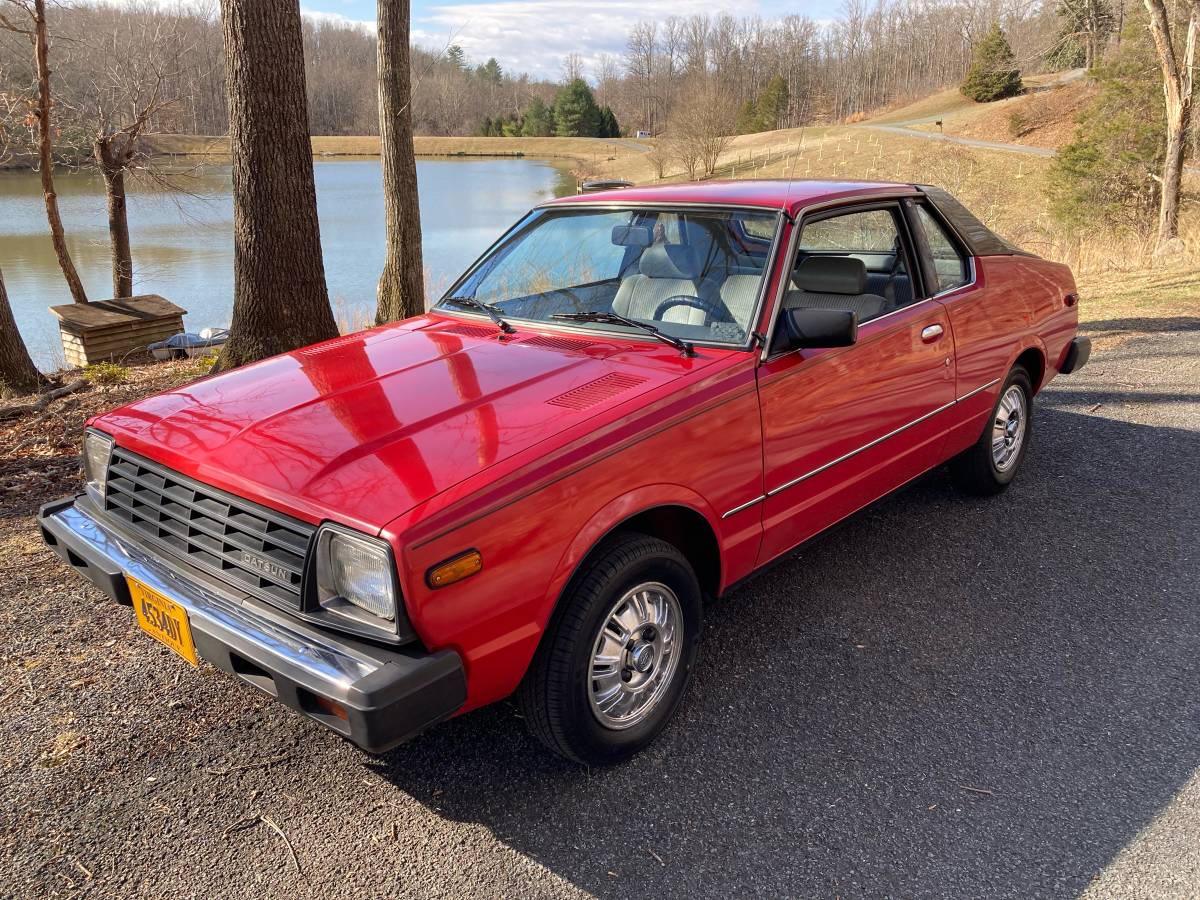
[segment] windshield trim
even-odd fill
[[[751,326],[741,343],[703,339],[687,340],[692,346],[736,350],[752,350],[756,342],[756,327],[760,319],[767,292],[778,261],[778,248],[786,218],[781,207],[722,203],[585,201],[568,203],[549,201],[531,209],[498,237],[442,295],[429,311],[451,317],[492,323],[485,313],[440,306],[456,293],[497,250],[522,230],[552,211],[575,209],[655,209],[668,212],[679,208],[721,211],[743,211],[774,214],[776,221],[754,307],[749,320]],[[597,328],[509,316],[509,320],[527,327],[546,328],[558,331],[634,339],[644,342],[659,343],[653,336],[615,329],[611,327]]]

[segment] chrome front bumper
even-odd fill
[[[290,707],[331,728],[370,752],[382,752],[454,713],[466,699],[465,673],[459,655],[449,650],[432,653],[382,648],[310,627],[261,602],[233,591],[184,564],[149,552],[119,530],[88,513],[93,511],[90,499],[83,495],[46,504],[39,513],[39,522],[46,545],[116,602],[130,603],[127,576],[131,576],[185,609],[199,657],[272,695]]]

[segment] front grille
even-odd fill
[[[128,524],[152,544],[171,552],[197,568],[266,601],[295,610],[301,607],[301,581],[307,549],[314,527],[195,481],[116,447],[110,462],[104,506],[106,513]]]

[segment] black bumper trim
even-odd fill
[[[126,576],[130,572],[187,609],[197,654],[218,668],[270,694],[294,710],[333,729],[370,753],[384,752],[458,711],[466,700],[466,679],[461,657],[451,649],[431,653],[405,648],[384,648],[312,627],[250,597],[215,593],[211,580],[183,565],[158,556],[88,514],[89,501],[81,496],[46,503],[39,512],[39,523],[46,545],[115,602],[131,603]],[[345,711],[345,720],[330,712],[329,702]]]
[[[1063,362],[1059,369],[1060,374],[1071,374],[1080,370],[1089,361],[1091,350],[1091,340],[1086,337],[1076,337],[1069,344],[1065,354]]]

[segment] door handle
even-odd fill
[[[944,331],[943,326],[938,323],[925,327],[921,333],[921,340],[925,343],[933,343],[943,335]]]

